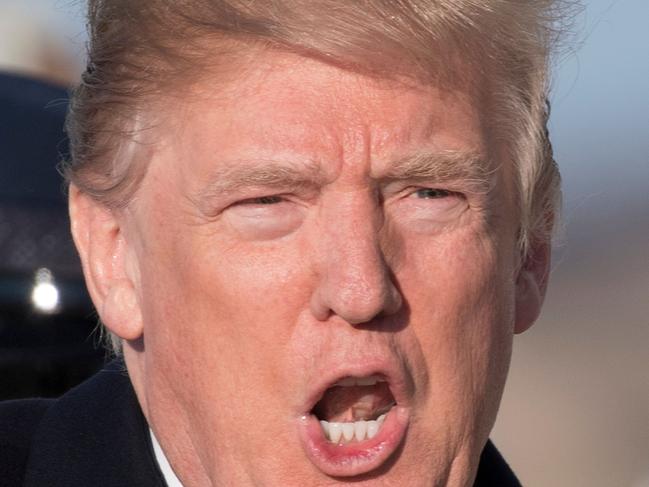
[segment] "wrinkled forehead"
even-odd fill
[[[209,117],[214,124],[240,122],[240,127],[251,133],[256,133],[258,139],[272,139],[264,136],[269,129],[258,122],[257,115],[266,115],[274,124],[285,127],[284,137],[274,139],[283,148],[290,147],[293,140],[301,141],[311,138],[326,145],[336,136],[333,129],[343,129],[347,138],[362,138],[373,122],[383,124],[385,130],[373,144],[377,145],[412,131],[422,138],[443,126],[458,122],[448,115],[449,108],[463,115],[461,122],[465,125],[467,139],[472,133],[487,131],[489,123],[490,99],[485,86],[489,84],[482,71],[465,66],[454,69],[458,74],[452,83],[450,76],[434,78],[420,76],[414,67],[410,72],[389,77],[351,69],[310,57],[272,49],[249,47],[245,55],[223,69],[208,70],[188,82],[158,107],[167,123],[177,122],[174,132],[200,112],[202,117]],[[439,105],[444,105],[447,110],[440,110]],[[487,147],[475,147],[487,151]]]
[[[280,172],[283,177],[301,167],[306,168],[324,182],[336,179],[344,166],[356,168],[358,174],[375,179],[385,179],[399,173],[448,179],[452,176],[483,180],[485,174],[493,173],[497,150],[493,146],[485,119],[488,104],[479,94],[469,91],[466,86],[452,87],[408,78],[394,79],[378,78],[298,55],[265,51],[225,82],[206,77],[194,81],[185,94],[164,107],[165,136],[156,138],[168,145],[176,162],[200,171],[218,187],[218,180],[260,181]],[[219,168],[211,174],[211,167]],[[279,171],[270,171],[276,165]]]

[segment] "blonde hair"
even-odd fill
[[[524,257],[533,244],[550,238],[560,200],[560,178],[547,133],[548,58],[558,36],[557,22],[567,5],[556,0],[99,0],[89,0],[89,65],[72,97],[67,126],[71,144],[71,159],[64,164],[65,177],[79,188],[111,208],[123,207],[129,203],[146,171],[146,162],[138,159],[138,151],[129,146],[142,130],[142,115],[155,101],[211,66],[233,64],[244,54],[247,46],[255,45],[293,52],[362,73],[385,78],[408,76],[443,83],[462,83],[487,92],[494,111],[490,114],[494,135],[504,144],[516,169],[520,220],[519,242]]]

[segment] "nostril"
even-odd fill
[[[310,308],[311,312],[315,319],[319,321],[326,321],[333,313],[331,307],[323,294],[322,289],[317,289],[312,296],[310,302]]]

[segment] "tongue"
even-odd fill
[[[314,412],[319,419],[334,422],[349,422],[374,419],[388,411],[395,402],[386,382],[380,382],[371,386],[335,386],[328,389],[321,400],[315,405]]]

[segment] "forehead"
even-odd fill
[[[318,163],[332,179],[345,167],[352,167],[376,177],[389,171],[391,163],[421,152],[470,152],[486,161],[493,158],[484,120],[486,109],[483,99],[460,86],[453,89],[404,79],[398,80],[378,79],[299,56],[272,51],[257,55],[223,83],[205,77],[192,84],[185,97],[166,108],[169,145],[176,156],[200,166],[218,165],[220,161],[256,161],[263,160]]]

